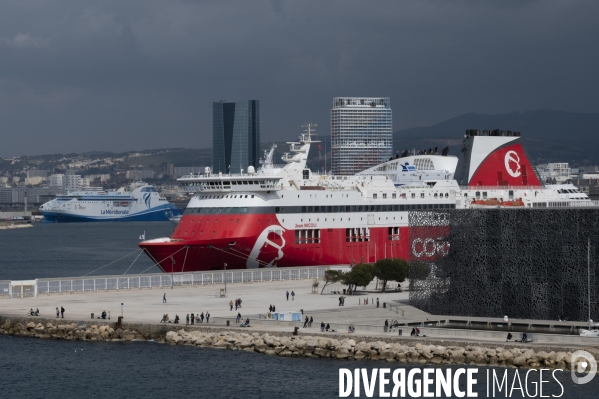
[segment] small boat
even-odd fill
[[[472,208],[482,208],[487,209],[494,208],[498,208],[500,207],[502,203],[496,198],[489,198],[491,199],[481,200],[473,200],[471,204]]]
[[[518,199],[510,201],[502,201],[500,207],[503,208],[508,208],[525,207],[525,205],[522,199],[520,198],[518,198]]]

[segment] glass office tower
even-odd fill
[[[389,98],[349,97],[336,97],[331,112],[332,169],[333,175],[352,175],[363,170],[389,160],[392,155],[392,113]]]
[[[259,100],[249,100],[234,103],[218,102],[213,102],[213,173],[240,173],[241,169],[246,173],[249,166],[259,167],[260,151],[260,133]]]

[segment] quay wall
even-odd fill
[[[420,364],[467,365],[527,368],[545,368],[570,370],[577,365],[572,362],[572,350],[565,348],[537,347],[533,349],[508,343],[500,346],[486,344],[476,345],[465,342],[453,342],[433,339],[421,340],[404,339],[397,337],[348,337],[332,333],[308,334],[303,332],[295,337],[291,332],[275,332],[257,331],[253,329],[189,326],[170,324],[142,324],[111,322],[96,320],[86,322],[61,319],[48,319],[33,317],[0,317],[0,335],[37,338],[94,341],[138,341],[153,340],[171,345],[238,350],[261,353],[273,356],[294,357],[329,358],[352,360],[364,360]],[[584,348],[589,352],[599,361],[599,350],[595,348]]]

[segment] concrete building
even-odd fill
[[[52,174],[50,177],[49,182],[49,186],[52,187],[60,187],[62,188],[64,184],[63,185],[65,175],[63,174]]]
[[[260,150],[260,116],[258,100],[248,100],[234,103],[218,102],[213,103],[213,171],[225,173],[240,173],[242,168],[246,172],[249,165],[259,168]]]
[[[33,185],[33,186],[41,184],[44,180],[45,182],[45,177],[37,176],[32,176],[34,177],[29,177],[25,178],[25,181],[24,181],[26,185]]]
[[[130,170],[126,172],[126,178],[135,181],[149,179],[153,179],[154,177],[154,171],[152,170]]]
[[[537,171],[542,180],[546,182],[550,181],[554,181],[559,184],[565,183],[569,179],[573,177],[572,171],[568,163],[550,163],[546,164],[541,164],[536,166]]]
[[[332,169],[334,175],[351,175],[386,161],[392,156],[392,112],[390,104],[390,98],[352,97],[335,97],[331,114]]]
[[[81,188],[85,187],[84,182],[81,176],[82,175],[65,175],[63,181],[63,187],[66,193],[67,192],[76,191],[81,189]]]
[[[62,193],[62,188],[36,187],[18,187],[14,188],[0,188],[0,203],[24,203],[26,197],[28,203],[41,203],[46,201],[44,200],[50,196],[54,196]]]

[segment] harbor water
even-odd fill
[[[264,398],[330,398],[339,396],[339,369],[404,368],[408,370],[416,366],[404,364],[380,362],[361,362],[323,359],[287,358],[240,351],[174,346],[148,342],[119,343],[43,340],[0,336],[0,384],[4,397],[37,397],[52,398],[125,396],[135,398],[149,397]],[[160,271],[142,254],[132,267],[140,237],[145,231],[146,239],[169,235],[175,227],[170,223],[156,222],[140,223],[42,224],[26,229],[0,231],[0,280],[76,276],[86,274],[130,253],[130,257],[102,269],[93,274],[122,274],[130,267],[129,274]],[[587,385],[574,385],[569,373],[558,371],[557,376],[563,386],[563,398],[596,398],[599,391],[599,376]],[[478,383],[475,390],[479,397],[487,397],[486,372],[490,369],[480,367],[478,375]],[[549,374],[542,395],[560,395],[561,389]],[[529,397],[515,390],[510,397]],[[519,372],[524,381],[526,370]],[[367,397],[362,389],[360,397]],[[374,396],[378,398],[378,386]]]

